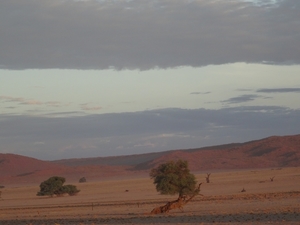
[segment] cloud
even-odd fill
[[[156,146],[156,144],[154,143],[152,143],[148,141],[149,142],[141,143],[137,144],[132,147],[136,148],[145,147],[155,148]]]
[[[272,7],[268,4],[260,4],[256,5],[238,0],[222,1],[192,0],[193,1],[169,0],[95,1],[97,0],[83,1],[46,0],[42,1],[29,0],[0,1],[0,67],[8,69],[48,68],[91,69],[105,69],[109,68],[124,69],[137,69],[166,68],[182,66],[191,66],[196,67],[214,64],[221,64],[237,62],[284,64],[300,64],[300,31],[299,16],[300,2],[293,0],[282,0]]]
[[[18,97],[4,96],[0,96],[0,100],[2,100],[4,102],[14,102],[24,105],[42,105],[43,103],[39,101],[31,99],[26,99]]]
[[[262,97],[258,95],[253,95],[249,94],[247,95],[243,95],[236,97],[231,98],[227,100],[221,101],[224,103],[232,104],[236,104],[246,102],[253,101],[257,98]]]
[[[39,101],[33,100],[25,100],[20,104],[29,105],[42,105],[43,103]]]
[[[98,111],[102,109],[102,107],[98,105],[94,105],[87,103],[83,104],[81,104],[81,109],[85,111]]]
[[[34,145],[44,145],[45,143],[41,141],[37,142],[34,142],[33,146]]]
[[[57,101],[49,101],[44,103],[48,106],[55,107],[61,107],[62,105],[62,103]]]
[[[194,95],[204,95],[212,93],[210,92],[192,92],[189,94]]]
[[[22,102],[25,100],[22,98],[17,98],[9,96],[0,96],[0,100],[4,102]]]
[[[278,3],[279,4],[281,0],[241,0],[245,2],[250,2],[258,6],[266,6],[271,8],[278,7]]]
[[[0,96],[0,102],[4,103],[15,103],[18,105],[22,105],[39,106],[57,107],[61,107],[65,105],[68,105],[68,103],[66,104],[56,101],[52,101],[44,102],[34,99],[28,99],[20,97],[4,96]],[[34,111],[37,111],[37,109],[34,109]],[[16,108],[16,105],[15,107],[12,108]]]
[[[0,103],[2,102],[3,104],[8,103],[15,103],[18,105],[23,105],[40,106],[44,106],[54,108],[58,108],[68,106],[72,103],[64,103],[57,101],[49,101],[43,102],[38,100],[32,99],[28,99],[20,97],[4,96],[0,96]],[[90,103],[83,103],[85,104],[80,104],[79,107],[82,111],[98,111],[102,109],[102,107],[101,106]],[[60,116],[63,114],[69,115],[73,114],[73,115],[77,114],[81,115],[85,113],[83,112],[60,112],[56,113],[53,113],[52,116]],[[43,111],[42,109],[36,109],[32,110],[27,111],[32,112]],[[17,108],[15,107],[17,106],[13,107],[10,106],[5,108]],[[49,116],[52,114],[50,113],[49,113],[45,116]]]
[[[258,89],[257,92],[268,93],[300,93],[300,88],[276,88],[272,89]]]
[[[275,135],[300,134],[300,110],[294,110],[287,108],[271,106],[252,106],[250,107],[237,107],[214,110],[202,109],[181,109],[173,108],[127,113],[119,113],[56,118],[50,117],[0,115],[0,140],[1,144],[0,153],[12,152],[42,159],[56,159],[67,158],[124,155],[176,149],[181,149],[201,147],[236,142],[243,142]]]

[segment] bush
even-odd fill
[[[73,195],[77,194],[80,190],[77,190],[76,186],[72,185],[63,185],[65,181],[65,178],[56,176],[53,176],[48,179],[40,184],[40,190],[37,194],[37,196],[49,196],[53,197],[53,195],[59,196],[63,196],[65,194]]]
[[[86,178],[84,177],[83,177],[79,179],[79,183],[83,183],[86,182]]]
[[[63,187],[64,193],[66,193],[70,195],[70,196],[74,196],[75,195],[79,192],[80,192],[75,185],[64,185]]]

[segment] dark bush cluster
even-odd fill
[[[37,194],[37,196],[49,196],[53,197],[53,195],[59,196],[63,196],[64,194],[68,194],[71,196],[76,195],[79,191],[75,185],[63,185],[65,182],[65,178],[56,176],[53,176],[48,179],[40,184],[40,190]]]
[[[79,179],[79,183],[82,183],[87,182],[86,178],[84,177],[83,177]]]
[[[63,188],[63,192],[69,194],[71,196],[72,196],[76,195],[79,191],[75,185],[64,185]]]

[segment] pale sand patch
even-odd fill
[[[78,196],[52,197],[54,198],[36,196],[39,186],[28,186],[2,189],[2,198],[0,202],[0,225],[8,225],[43,224],[47,225],[62,224],[86,225],[107,224],[177,224],[237,224],[241,225],[260,224],[300,224],[300,192],[299,188],[300,180],[300,168],[283,168],[281,169],[248,170],[240,171],[211,172],[210,183],[206,185],[205,180],[206,173],[197,174],[198,181],[203,183],[201,187],[201,193],[205,196],[197,196],[192,202],[185,206],[184,211],[175,210],[166,215],[160,215],[152,216],[148,214],[153,208],[164,204],[168,201],[176,199],[176,196],[164,196],[157,193],[151,179],[147,177],[142,178],[80,183],[76,184],[81,191]],[[274,182],[269,180],[275,175]],[[247,192],[240,192],[244,188]]]

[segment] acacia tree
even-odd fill
[[[53,197],[53,195],[60,196],[61,196],[67,193],[68,194],[72,196],[72,195],[76,195],[80,190],[77,189],[76,186],[72,185],[63,185],[65,181],[66,181],[64,177],[53,176],[48,179],[40,184],[40,190],[37,194],[37,196],[49,196]]]
[[[156,186],[156,190],[162,194],[167,195],[173,195],[178,194],[178,199],[174,201],[170,202],[163,206],[158,207],[152,210],[152,214],[164,213],[168,212],[172,209],[178,208],[182,210],[183,206],[193,199],[200,191],[200,187],[201,183],[196,188],[196,179],[194,175],[190,173],[188,166],[188,161],[178,160],[177,162],[171,161],[160,165],[156,168],[152,169],[150,173],[150,177],[155,180],[153,182]]]

